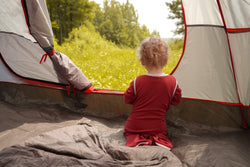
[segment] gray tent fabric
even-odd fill
[[[45,63],[39,64],[40,58],[44,53],[42,49],[38,44],[31,41],[15,34],[11,34],[0,32],[0,53],[3,59],[10,69],[6,68],[3,64],[3,67],[7,71],[1,75],[0,74],[1,81],[5,81],[6,77],[4,76],[15,76],[9,72],[10,70],[17,75],[24,78],[28,78],[32,80],[37,80],[45,82],[49,82],[58,84],[62,83],[63,84],[68,84],[66,80],[56,73],[58,72],[54,70],[53,63],[48,59]]]
[[[205,27],[199,26],[187,26],[187,32],[185,52],[179,65],[173,75],[177,78],[179,84],[183,91],[183,97],[210,100],[228,102],[238,102],[238,100],[233,76],[232,67],[231,67],[227,41],[223,27],[213,27],[209,26]]]
[[[250,80],[250,68],[249,64],[250,60],[249,52],[250,54],[250,49],[249,45],[250,41],[250,28],[249,31],[242,32],[238,33],[230,33],[229,36],[230,43],[231,47],[231,51],[232,55],[236,55],[231,58],[233,58],[234,66],[238,68],[235,68],[236,80],[238,87],[238,91],[240,99],[241,102],[247,106],[250,107]]]

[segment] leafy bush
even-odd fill
[[[105,89],[122,90],[124,91],[128,87],[130,82],[135,79],[139,75],[147,73],[144,67],[140,63],[136,55],[136,49],[126,48],[120,48],[113,43],[104,39],[92,28],[88,28],[82,25],[79,29],[75,29],[69,34],[69,38],[61,46],[55,43],[55,48],[69,57],[82,71],[90,80],[96,88]],[[170,57],[167,66],[163,68],[165,73],[170,73],[174,68],[178,62],[182,50],[180,49],[178,50],[174,49],[170,51]]]

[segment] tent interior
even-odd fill
[[[69,79],[65,79],[72,74],[58,73],[66,68],[59,68],[66,62],[80,75],[78,70],[65,55],[54,52],[52,29],[46,5],[44,0],[21,1],[17,0],[10,1],[0,0],[0,11],[5,11],[0,18],[0,145],[0,166],[116,166],[182,166],[187,167],[192,166],[226,166],[247,167],[250,163],[250,131],[248,130],[250,122],[250,99],[249,46],[250,40],[249,3],[243,2],[221,0],[213,1],[183,0],[182,4],[185,15],[185,46],[182,58],[173,74],[177,79],[183,91],[183,98],[178,106],[171,106],[166,116],[166,120],[168,127],[168,136],[175,147],[170,151],[158,146],[125,147],[126,140],[123,133],[124,124],[133,106],[124,103],[122,91],[98,90],[91,93],[75,92],[69,94],[66,89]],[[52,54],[52,58],[43,63],[38,64],[42,56]],[[81,78],[85,86],[91,84],[83,74]],[[5,5],[15,8],[12,13]],[[225,9],[225,18],[220,17]],[[193,9],[204,9],[204,4],[207,10],[190,10]],[[60,63],[59,58],[65,60]],[[237,54],[239,48],[241,54]],[[193,63],[195,59],[199,63]],[[230,20],[230,16],[235,16]],[[74,84],[74,80],[69,80]],[[81,83],[77,86],[82,87]]]
[[[250,150],[250,131],[238,127],[242,126],[237,110],[239,106],[229,109],[226,105],[203,101],[195,102],[190,106],[190,100],[183,99],[178,107],[172,107],[166,116],[169,131],[168,136],[173,143],[174,147],[171,152],[158,146],[125,147],[126,140],[123,134],[123,130],[126,119],[132,107],[123,103],[123,96],[111,94],[86,94],[82,93],[67,95],[66,91],[49,89],[26,85],[14,85],[7,83],[1,83],[0,107],[1,107],[0,155],[0,162],[1,166],[24,166],[28,165],[37,166],[172,166],[248,166],[250,162],[249,158]],[[206,110],[209,105],[210,111]]]

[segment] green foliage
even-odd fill
[[[145,74],[146,71],[137,58],[136,53],[136,49],[126,48],[120,48],[114,43],[103,39],[99,33],[95,31],[93,27],[82,26],[74,29],[69,35],[69,38],[62,45],[58,45],[55,41],[55,49],[67,55],[83,72],[90,80],[96,88],[108,89],[117,90],[124,90],[128,87],[130,82],[135,79],[138,75]],[[164,73],[169,73],[173,70],[179,59],[182,50],[173,49],[170,53],[171,55],[167,65],[164,69]]]
[[[184,27],[184,23],[182,11],[181,2],[180,0],[174,0],[170,3],[166,2],[166,5],[169,7],[171,15],[170,13],[168,16],[169,19],[173,19],[177,20],[176,23],[177,28],[176,29],[174,32],[175,35],[184,35],[185,28]]]
[[[60,45],[69,37],[69,33],[75,28],[77,28],[82,25],[88,26],[93,23],[95,29],[100,33],[102,37],[120,46],[135,48],[144,38],[151,36],[159,36],[159,32],[155,31],[151,34],[149,30],[145,25],[141,26],[138,22],[138,15],[134,8],[134,6],[127,0],[127,2],[123,4],[115,0],[104,0],[102,9],[97,3],[93,1],[85,0],[47,0],[47,4],[49,13],[51,19],[52,27],[55,37]]]
[[[130,82],[136,78],[139,75],[145,74],[147,72],[137,59],[135,47],[145,38],[151,36],[160,36],[158,31],[150,32],[148,28],[144,25],[140,26],[138,22],[138,15],[133,6],[128,0],[126,3],[122,4],[115,0],[105,0],[102,8],[93,1],[89,2],[89,0],[47,0],[48,9],[51,17],[52,25],[55,36],[55,49],[63,53],[69,57],[82,71],[90,80],[96,88],[119,90],[126,90]],[[167,64],[163,71],[166,73],[170,73],[175,67],[181,55],[183,43],[183,39],[170,39],[166,42],[170,45],[170,56]],[[172,9],[178,8],[177,3],[180,1],[176,0],[175,4],[172,5]]]
[[[58,40],[59,44],[62,44],[67,37],[68,39],[68,35],[72,30],[74,28],[76,28],[89,21],[93,21],[94,15],[93,11],[92,11],[96,4],[93,2],[89,2],[89,0],[47,0],[47,5],[50,16],[50,17],[52,24],[53,31],[55,36]]]
[[[165,68],[164,69],[165,72],[167,73],[171,73],[172,71],[178,63],[180,58],[182,54],[184,42],[185,41],[181,38],[171,38],[166,41],[168,43],[169,47],[169,56],[170,54],[168,62]]]
[[[143,24],[142,28],[138,22],[138,15],[134,8],[134,6],[127,0],[127,2],[121,5],[118,1],[114,0],[105,0],[103,3],[103,8],[97,7],[95,9],[95,16],[93,20],[93,23],[100,34],[108,40],[109,40],[115,43],[120,46],[127,46],[133,48],[137,46],[144,38],[155,35],[155,33],[159,35],[159,32],[154,32],[154,34],[151,34],[147,27]]]
[[[169,59],[167,64],[164,68],[163,71],[166,73],[170,74],[174,69],[178,63],[180,58],[182,54],[184,41],[182,38],[172,38],[166,41],[168,43],[169,47]]]
[[[168,43],[170,48],[173,50],[181,50],[183,48],[184,40],[181,38],[171,38],[167,40],[167,44]]]

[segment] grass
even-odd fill
[[[85,27],[80,28],[72,31],[68,40],[61,46],[55,44],[56,50],[63,53],[69,57],[82,71],[89,79],[95,87],[95,88],[104,89],[120,90],[124,91],[129,85],[131,81],[135,79],[139,75],[147,73],[144,67],[140,63],[136,55],[136,49],[127,48],[123,48],[119,47],[112,43],[102,38],[99,34],[92,30],[92,31]],[[164,68],[164,72],[169,74],[175,67],[181,55],[182,50],[174,48],[170,51],[170,55],[168,63]]]

